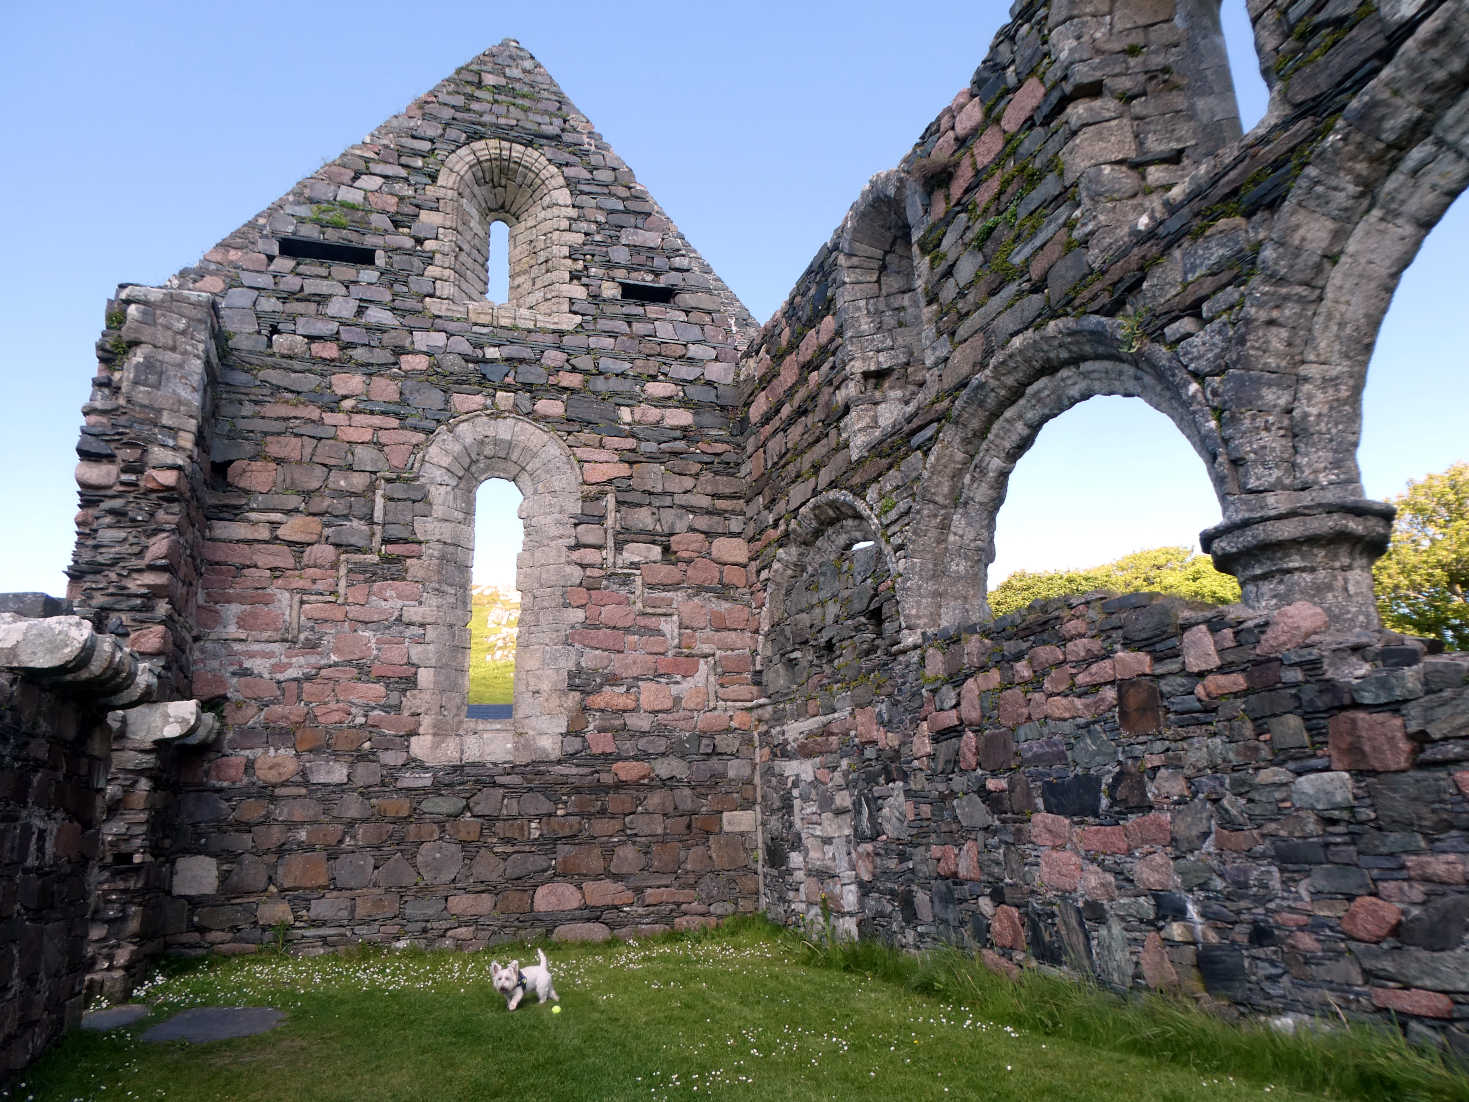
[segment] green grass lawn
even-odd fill
[[[490,605],[477,600],[472,603],[470,625],[469,704],[511,704],[513,700],[514,661],[486,662],[486,622]]]
[[[72,1033],[1,1098],[26,1099],[432,1100],[437,1099],[903,1099],[1085,1100],[1306,1099],[1353,1097],[1452,1099],[1465,1084],[1397,1045],[1390,1063],[1408,1067],[1408,1074],[1373,1093],[1330,1094],[1326,1067],[1343,1059],[1342,1039],[1266,1039],[1265,1047],[1302,1046],[1300,1061],[1281,1063],[1276,1053],[1221,1059],[1218,1046],[1179,1040],[1165,1024],[1156,1035],[1156,1052],[1125,1013],[1116,1020],[1115,1044],[1088,1044],[1067,1036],[1068,1027],[1026,1028],[984,1014],[979,1003],[1001,1012],[1024,989],[948,963],[940,967],[876,954],[869,974],[816,964],[796,938],[749,923],[713,936],[549,950],[563,1012],[528,1001],[511,1014],[489,983],[490,954],[361,951],[344,956],[296,959],[272,954],[213,962],[151,983],[138,997],[156,1009],[150,1022],[107,1034]],[[287,1013],[283,1026],[257,1037],[200,1045],[143,1043],[137,1036],[152,1022],[194,1005],[274,1005]],[[934,996],[913,988],[954,986],[968,986],[973,999]],[[1201,1029],[1240,1032],[1210,1021]],[[1285,1070],[1290,1083],[1260,1069]]]

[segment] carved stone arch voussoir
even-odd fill
[[[577,324],[569,303],[580,295],[572,277],[571,245],[581,237],[572,230],[574,209],[569,189],[562,174],[538,149],[502,139],[480,139],[456,149],[446,160],[430,194],[438,196],[444,220],[436,243],[439,298],[453,304],[472,320],[520,327],[569,328]],[[509,226],[509,300],[504,304],[487,303],[490,224],[501,220]]]

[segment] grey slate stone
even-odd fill
[[[1298,807],[1319,810],[1333,809],[1350,806],[1353,800],[1350,774],[1342,772],[1326,772],[1305,775],[1292,784],[1292,800]]]
[[[1411,986],[1444,992],[1469,992],[1469,950],[1438,952],[1417,948],[1389,948],[1378,946],[1353,945],[1352,951],[1369,977],[1385,979]]]
[[[124,1004],[85,1013],[82,1017],[80,1025],[82,1029],[90,1031],[106,1031],[131,1025],[148,1016],[150,1010],[147,1006],[139,1004]]]
[[[285,1013],[272,1007],[197,1007],[182,1012],[142,1033],[142,1040],[154,1043],[181,1041],[189,1043],[201,1043],[250,1036],[271,1030],[285,1020]]]

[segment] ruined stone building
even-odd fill
[[[1213,0],[1018,0],[989,54],[898,166],[875,177],[762,329],[529,53],[510,39],[478,56],[159,287],[123,286],[108,305],[81,436],[71,617],[37,603],[1,620],[0,817],[6,1064],[23,1065],[88,991],[121,995],[161,951],[250,952],[281,932],[302,952],[364,941],[474,947],[535,934],[592,939],[703,925],[744,910],[800,923],[826,904],[842,929],[912,947],[955,941],[1002,969],[1033,960],[1090,972],[1110,986],[1202,990],[1254,1013],[1395,1012],[1413,1036],[1469,1045],[1469,696],[1464,659],[1378,629],[1369,568],[1386,545],[1392,509],[1364,498],[1355,459],[1365,364],[1400,273],[1469,177],[1469,0],[1249,0],[1270,113],[1242,135]],[[1244,587],[1243,605],[1205,609],[1146,595],[1056,600],[995,620],[984,603],[995,516],[1013,466],[1048,420],[1096,394],[1137,396],[1172,420],[1209,472],[1223,518],[1202,544]],[[474,492],[486,478],[511,478],[525,495],[513,731],[465,717]],[[486,299],[493,264],[509,264],[508,301]],[[508,257],[488,255],[493,223],[508,226]]]

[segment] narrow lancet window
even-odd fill
[[[1229,60],[1229,64],[1242,130],[1249,131],[1264,117],[1268,106],[1269,92],[1261,72],[1245,0],[1224,0],[1220,10],[1220,20]]]
[[[490,225],[487,254],[487,300],[493,303],[500,304],[508,302],[510,297],[510,263],[509,226],[505,221],[497,219]]]
[[[481,484],[476,494],[474,555],[471,576],[470,652],[468,682],[468,718],[506,720],[512,719],[518,631],[521,606],[517,577],[517,560],[524,540],[519,514],[521,494],[515,483],[494,477]]]

